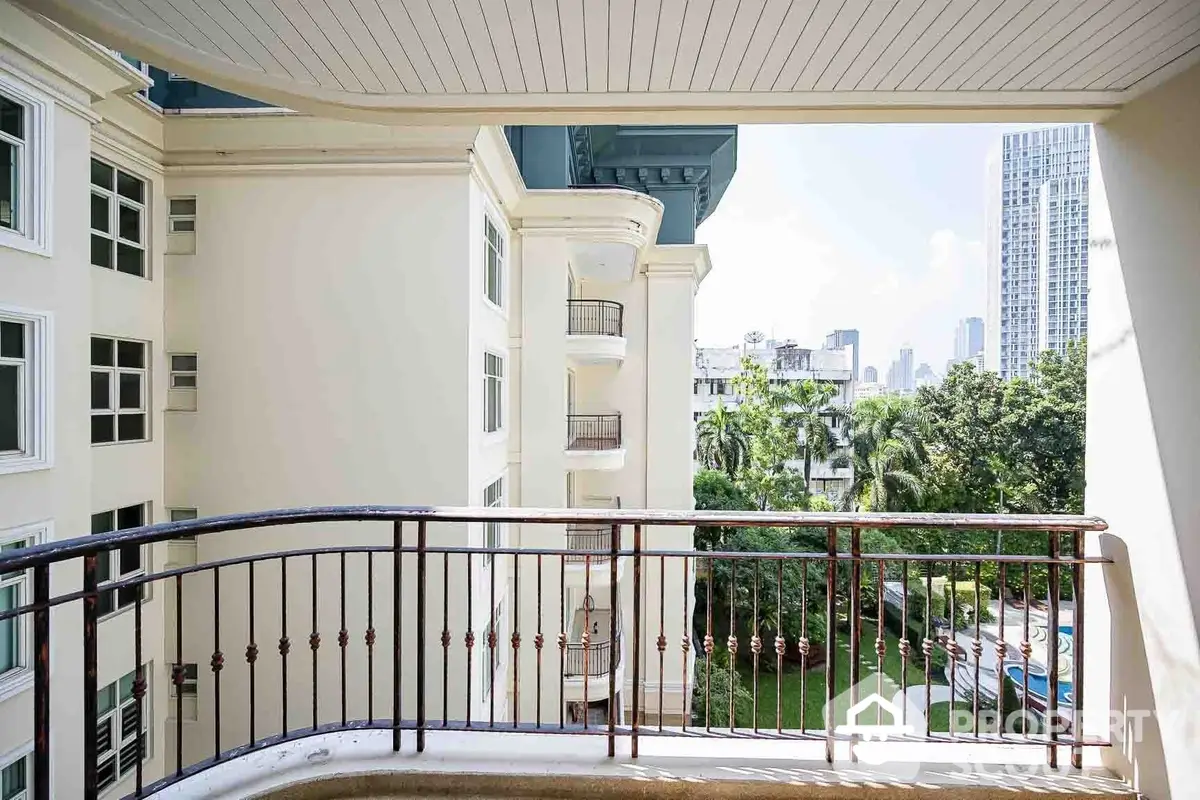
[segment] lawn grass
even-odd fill
[[[760,728],[775,729],[778,689],[782,684],[782,727],[786,729],[800,729],[801,698],[804,698],[804,729],[824,729],[822,710],[825,703],[825,664],[809,669],[803,681],[799,665],[785,664],[781,681],[773,670],[769,672],[761,667],[769,659],[774,660],[772,651],[764,651],[760,664],[758,687],[758,723]],[[850,689],[850,634],[839,630],[837,639],[839,649],[834,671],[835,696]],[[874,624],[863,621],[860,648],[860,681],[875,675],[877,662],[874,647],[876,632]],[[896,685],[900,685],[903,666],[899,651],[899,638],[885,629],[886,651],[883,664],[884,672]],[[907,679],[909,686],[924,685],[923,657],[919,651],[911,651],[908,662]],[[738,666],[744,687],[753,694],[754,690],[752,663],[743,663]],[[753,724],[751,716],[743,719],[739,716],[737,726],[749,727]],[[945,683],[936,672],[932,677],[934,683]]]

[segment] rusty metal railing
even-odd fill
[[[427,731],[444,729],[605,735],[612,756],[617,737],[629,738],[635,758],[642,735],[731,737],[823,741],[830,762],[840,740],[854,752],[858,734],[838,731],[831,712],[814,719],[806,688],[821,680],[826,703],[840,693],[837,662],[849,654],[849,686],[858,686],[872,646],[878,681],[897,665],[906,709],[909,689],[923,688],[924,722],[901,740],[1044,746],[1052,766],[1063,747],[1078,768],[1083,746],[1107,744],[1082,734],[1085,567],[1108,560],[1085,555],[1085,538],[1106,526],[1096,518],[1067,516],[692,512],[598,509],[554,510],[355,506],[281,510],[183,521],[46,543],[0,555],[0,575],[27,575],[32,591],[17,608],[0,613],[0,624],[31,625],[32,718],[6,718],[5,727],[27,725],[33,741],[33,799],[49,800],[51,770],[82,769],[85,800],[118,783],[143,797],[217,764],[281,742],[339,730],[388,729],[399,751],[402,731],[415,731],[416,751],[424,751]],[[143,759],[119,753],[115,780],[100,774],[113,743],[99,733],[98,652],[127,654],[135,667],[118,728],[134,756],[147,753],[146,697],[156,666],[146,660],[165,631],[145,629],[145,606],[175,593],[173,619],[156,609],[172,647],[175,715],[166,734],[174,739],[175,764],[146,775]],[[567,562],[581,553],[568,547],[473,547],[442,543],[441,532],[485,522],[605,529],[604,544],[584,553],[583,595],[608,594],[607,647],[590,643],[590,617],[578,647],[568,640]],[[115,553],[152,547],[184,535],[198,539],[237,530],[237,540],[222,539],[227,558],[108,581],[98,567]],[[981,532],[1025,542],[1025,554],[966,552],[865,553],[863,532],[889,529],[941,531],[944,541]],[[780,552],[700,551],[680,547],[671,529],[768,527],[785,528],[796,548]],[[202,704],[213,712],[211,757],[186,764],[183,696],[188,662],[207,662]],[[79,713],[52,715],[52,654],[84,666]],[[587,728],[587,675],[607,675],[607,726]],[[114,591],[131,598],[132,626],[105,626],[98,597]],[[566,723],[564,685],[567,674],[585,676],[583,725]],[[288,550],[256,549],[254,529],[290,525]],[[933,721],[932,685],[944,682],[949,694],[950,728],[941,731]],[[985,579],[994,581],[1001,601],[994,635],[985,631]],[[80,751],[52,751],[53,732],[81,725]],[[682,678],[675,720],[663,696],[668,674]],[[1022,726],[1002,728],[1011,692],[1016,692]],[[1036,619],[1044,616],[1046,660],[1039,667]],[[491,690],[473,692],[485,653]],[[987,670],[996,672],[999,690],[991,700],[984,688]],[[714,667],[724,668],[727,688],[714,692]],[[291,652],[296,635],[308,643],[308,659]],[[758,701],[774,677],[774,708]],[[623,656],[631,690],[615,679]],[[241,664],[226,660],[226,648],[244,649]],[[953,727],[955,706],[967,714],[965,727]],[[591,569],[591,558],[607,557],[605,572]],[[784,681],[798,680],[800,693],[785,694]],[[621,630],[630,631],[625,655],[619,646]],[[628,580],[629,609],[618,602]],[[628,710],[629,724],[618,725],[619,708]],[[933,588],[944,584],[944,610]],[[683,631],[672,648],[666,632]]]

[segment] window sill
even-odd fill
[[[482,297],[484,305],[506,321],[508,320],[508,314],[504,307],[497,304],[485,295]]]
[[[7,474],[12,474],[44,470],[52,468],[53,464],[51,460],[38,455],[24,455],[22,456],[6,456],[0,457],[0,475]]]
[[[0,247],[21,251],[35,255],[48,258],[53,256],[49,241],[41,241],[14,230],[5,228],[0,230]]]
[[[128,440],[109,442],[92,442],[90,446],[94,448],[101,447],[108,447],[144,443],[149,443],[154,440],[147,438],[146,439],[134,440]]]
[[[33,670],[28,667],[20,667],[0,676],[0,703],[29,690],[33,688],[34,680]]]

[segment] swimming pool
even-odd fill
[[[1048,699],[1048,676],[1041,667],[1031,664],[1028,679],[1028,685],[1029,693],[1034,697],[1044,702]],[[1072,683],[1060,677],[1058,685],[1058,706],[1064,707],[1073,705],[1073,698]],[[1005,667],[1005,672],[1015,685],[1019,691],[1024,687],[1024,666],[1016,664],[1011,664]]]

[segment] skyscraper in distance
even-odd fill
[[[863,381],[867,383],[878,383],[878,374],[877,369],[873,366],[867,366],[864,370]]]
[[[967,360],[976,354],[984,350],[984,324],[981,317],[968,317],[960,320],[956,328],[954,348],[954,361],[959,362]]]
[[[831,349],[853,345],[852,369],[854,381],[859,381],[860,335],[858,329],[838,329],[827,335],[825,342],[825,349]]]
[[[987,268],[988,300],[986,329],[985,364],[1005,378],[1029,375],[1029,364],[1043,348],[1064,352],[1068,342],[1085,337],[1087,325],[1089,125],[1083,124],[1006,134],[988,164],[987,233]]]

